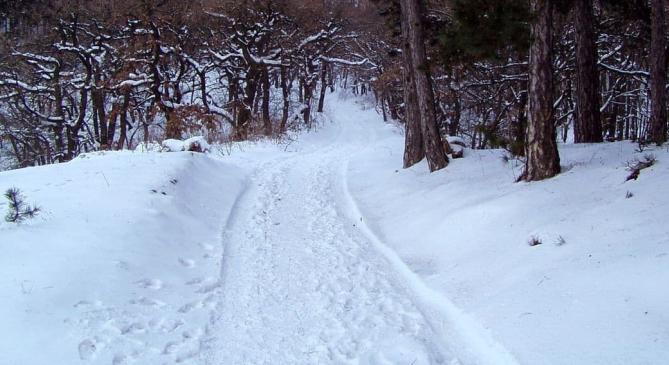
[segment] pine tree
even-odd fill
[[[8,202],[9,209],[5,217],[5,221],[12,223],[19,223],[26,219],[35,217],[41,210],[36,206],[31,206],[25,203],[25,199],[19,189],[15,188],[9,188],[4,195]]]
[[[649,64],[650,62],[650,85],[651,107],[650,123],[652,141],[659,145],[666,142],[667,126],[667,114],[666,110],[667,106],[666,88],[667,74],[667,47],[665,17],[664,0],[651,0],[651,42]]]
[[[575,0],[573,9],[576,44],[576,107],[574,133],[576,143],[603,142],[602,126],[600,118],[599,85],[599,76],[597,68],[597,47],[595,42],[593,6],[592,0]]]
[[[441,55],[447,67],[459,63],[470,64],[476,61],[503,61],[510,50],[524,54],[529,45],[529,24],[531,17],[527,0],[453,0],[451,6],[452,24],[444,29],[441,35]]]
[[[521,177],[522,180],[531,181],[541,180],[555,176],[560,172],[560,162],[556,140],[555,120],[553,106],[554,94],[553,67],[552,69],[553,53],[552,37],[553,5],[552,0],[531,0],[531,9],[535,16],[531,26],[530,67],[529,104],[525,171]]]
[[[408,168],[421,161],[425,156],[425,151],[421,132],[420,117],[416,95],[415,83],[413,77],[411,56],[406,47],[403,56],[403,71],[402,69],[403,83],[404,111],[405,125],[405,139],[403,167]],[[403,27],[403,43],[408,44],[405,30]]]
[[[424,11],[422,2],[418,0],[401,0],[402,24],[402,30],[404,37],[405,65],[405,69],[411,76],[410,80],[415,88],[417,114],[420,118],[420,130],[425,154],[431,172],[441,169],[448,165],[448,159],[444,150],[444,143],[441,139],[436,120],[435,103],[429,66],[426,54],[422,15]],[[413,98],[409,98],[405,103],[412,102]],[[415,119],[406,123],[415,123]],[[414,129],[416,124],[411,124]],[[416,143],[415,138],[411,143]]]

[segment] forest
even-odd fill
[[[405,168],[426,157],[432,171],[448,164],[448,136],[457,136],[473,149],[503,148],[526,162],[526,180],[542,179],[559,173],[557,142],[595,143],[630,139],[640,145],[664,143],[667,137],[665,2],[658,0],[556,0],[330,1],[182,1],[162,0],[69,1],[3,1],[0,6],[0,129],[3,156],[14,168],[68,161],[84,151],[132,149],[141,143],[203,134],[211,141],[245,140],[263,136],[279,136],[290,128],[310,128],[314,113],[322,111],[326,92],[339,88],[374,94],[378,110],[386,119],[401,120],[406,129]]]
[[[669,167],[666,0],[0,0],[0,215],[0,364],[194,365],[666,365],[669,358],[669,228],[667,221]]]

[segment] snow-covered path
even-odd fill
[[[238,202],[224,234],[221,303],[214,311],[203,356],[208,364],[432,364],[444,363],[451,358],[435,341],[431,326],[414,303],[410,292],[385,258],[359,229],[360,222],[352,218],[345,185],[346,166],[349,158],[366,145],[373,136],[372,131],[346,115],[337,114],[343,119],[325,128],[336,130],[328,142],[309,151],[263,164],[252,177],[249,188]]]

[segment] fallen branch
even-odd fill
[[[644,160],[642,161],[637,160],[633,163],[628,163],[628,168],[631,172],[626,179],[626,181],[633,180],[637,180],[641,171],[642,170],[650,167],[654,165],[656,161],[655,155],[650,154],[644,155]]]

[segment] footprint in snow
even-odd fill
[[[219,281],[215,281],[204,285],[196,291],[197,293],[206,294],[211,292],[221,287],[221,283]]]
[[[121,329],[121,334],[125,335],[128,334],[135,334],[142,333],[146,332],[146,327],[142,324],[138,322],[137,322],[129,324]]]
[[[162,354],[167,355],[172,354],[178,351],[178,350],[181,346],[181,343],[173,341],[166,344],[165,344]]]
[[[198,278],[194,278],[186,282],[185,284],[190,286],[194,285],[198,285],[202,283],[203,283],[204,279],[200,277],[196,277]]]
[[[188,313],[195,309],[198,309],[203,307],[203,302],[201,301],[196,301],[194,302],[186,303],[178,309],[178,312],[183,314]]]
[[[180,319],[158,318],[150,320],[148,324],[151,329],[155,331],[159,331],[163,333],[171,333],[175,331],[181,327],[186,323]]]
[[[140,297],[140,298],[133,300],[130,301],[130,304],[134,304],[148,306],[158,307],[162,307],[166,305],[167,304],[163,302],[158,300],[144,297]]]
[[[74,304],[73,307],[78,309],[81,308],[86,309],[92,307],[100,307],[102,306],[102,302],[98,300],[92,302],[85,300],[80,300],[80,301]]]
[[[79,356],[81,360],[88,360],[92,359],[97,349],[95,344],[92,340],[88,339],[86,339],[81,342],[80,343],[78,347]]]
[[[180,264],[184,267],[189,268],[193,268],[195,265],[195,261],[191,259],[179,258],[178,260]]]
[[[178,363],[184,362],[188,360],[192,359],[198,356],[200,353],[198,349],[192,349],[186,352],[185,352],[178,355],[175,361]]]
[[[158,290],[162,289],[163,285],[162,281],[158,279],[150,279],[146,278],[135,282],[141,287],[147,289]]]
[[[129,364],[129,359],[127,355],[120,353],[116,354],[115,354],[112,361],[112,365],[122,365]]]
[[[130,265],[126,262],[122,260],[116,260],[115,262],[115,266],[119,269],[124,270],[126,271],[130,269]]]

